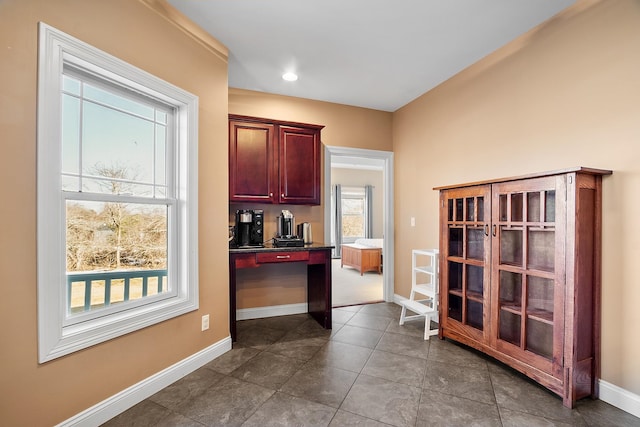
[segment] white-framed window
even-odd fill
[[[367,206],[365,188],[352,186],[342,186],[341,191],[341,207],[342,241],[345,243],[352,243],[359,238],[366,238],[366,230],[368,226],[368,217],[366,208]]]
[[[194,310],[198,308],[197,200],[197,97],[45,24],[39,23],[39,48],[37,162],[38,316],[39,359],[41,363]]]

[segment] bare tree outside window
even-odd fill
[[[342,198],[342,215],[343,237],[350,238],[360,238],[364,237],[364,198]]]
[[[70,201],[67,205],[67,271],[84,271],[120,269],[166,269],[166,249],[167,229],[166,208],[162,206],[144,205],[116,202],[96,202]],[[130,192],[131,182],[135,177],[125,167],[117,165],[107,166],[98,163],[93,169],[95,177],[107,178],[98,181],[100,186],[107,192],[120,195]]]

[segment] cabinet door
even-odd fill
[[[442,327],[456,334],[466,336],[483,344],[488,338],[487,326],[490,315],[489,311],[490,293],[490,274],[489,265],[490,253],[489,222],[491,218],[491,207],[490,186],[486,185],[441,191],[440,207],[441,227],[440,233],[441,265],[440,291],[442,312],[441,317]]]
[[[276,171],[277,163],[275,147],[275,127],[269,124],[234,121],[229,121],[229,201],[236,202],[274,203],[278,200],[275,194],[277,179]]]
[[[281,126],[279,135],[279,203],[288,204],[300,204],[315,205],[320,204],[320,139],[318,130]]]
[[[564,323],[565,235],[565,200],[566,194],[565,175],[557,176],[496,184],[492,188],[492,282],[494,287],[492,297],[492,345],[505,354],[509,354],[561,379]]]

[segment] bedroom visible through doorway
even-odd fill
[[[325,158],[327,167],[325,177],[327,186],[325,218],[325,241],[334,246],[332,268],[332,303],[333,307],[393,300],[393,287],[386,286],[392,277],[392,263],[390,272],[385,271],[385,259],[393,252],[384,247],[389,229],[390,198],[387,190],[391,176],[392,153],[368,150],[327,148],[330,153]],[[348,258],[344,258],[342,251],[343,245],[349,245],[347,253]]]

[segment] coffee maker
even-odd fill
[[[284,238],[290,238],[295,236],[295,219],[292,213],[288,210],[282,210],[281,215],[277,217],[277,237]]]
[[[263,232],[264,212],[263,210],[257,210],[241,209],[236,211],[235,220],[235,231],[234,238],[230,241],[230,246],[238,248],[257,247],[262,247],[264,240]]]
[[[304,246],[304,241],[296,235],[295,219],[292,213],[288,210],[282,210],[281,215],[277,217],[277,234],[273,241],[274,247],[291,247]]]

